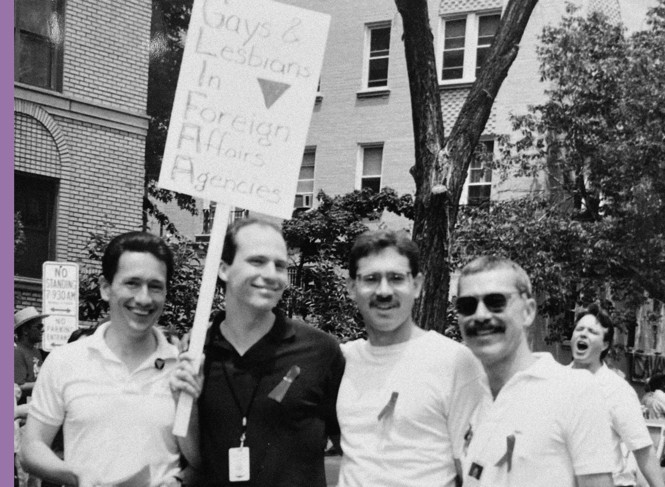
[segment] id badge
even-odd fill
[[[229,481],[232,482],[248,481],[250,478],[250,461],[249,448],[242,446],[235,448],[230,448],[228,452],[229,460]]]

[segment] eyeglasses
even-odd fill
[[[504,311],[508,303],[511,296],[517,294],[523,294],[519,291],[507,293],[491,293],[479,296],[462,296],[457,298],[456,304],[456,308],[459,314],[463,316],[468,316],[472,315],[476,312],[479,301],[482,301],[487,310],[493,313],[500,313]]]
[[[411,276],[411,272],[401,273],[403,272],[388,272],[384,274],[376,272],[378,273],[362,274],[357,274],[356,279],[360,282],[361,286],[367,289],[377,289],[384,277],[385,277],[390,287],[394,289],[404,285],[408,280],[409,276]]]

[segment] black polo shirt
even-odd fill
[[[224,318],[221,314],[215,318],[206,338],[203,391],[198,401],[204,486],[299,487],[325,487],[324,452],[328,435],[340,433],[335,410],[338,390],[344,368],[344,359],[336,339],[313,327],[287,318],[275,309],[277,318],[271,330],[241,357],[233,347],[221,334],[220,325]],[[228,482],[228,449],[241,446],[242,418],[246,413],[247,419],[245,446],[250,448],[250,480],[246,482]],[[267,396],[283,379],[294,365],[301,369],[280,402]]]

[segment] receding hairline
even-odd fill
[[[465,277],[497,271],[510,271],[512,274],[512,282],[518,292],[524,293],[531,297],[533,292],[531,282],[529,276],[523,268],[513,261],[509,259],[488,257],[479,257],[464,266],[461,270],[457,285],[457,293],[459,296],[462,281]]]

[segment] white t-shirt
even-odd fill
[[[630,457],[629,451],[634,451],[652,445],[652,441],[642,414],[639,400],[635,391],[626,381],[604,365],[593,375],[600,385],[605,403],[609,409],[611,421],[615,461],[619,468],[614,471],[613,478],[615,485],[636,485],[636,463]]]
[[[338,396],[337,413],[341,431],[341,444],[343,453],[338,487],[445,487],[454,486],[456,471],[453,458],[460,458],[465,433],[469,428],[471,417],[484,396],[480,379],[483,373],[480,363],[466,347],[433,331],[429,331],[421,336],[396,345],[376,347],[361,339],[342,345],[346,365]]]
[[[503,387],[489,408],[483,410],[473,428],[471,441],[463,462],[465,487],[572,487],[576,485],[575,476],[612,472],[614,467],[609,419],[606,407],[602,403],[600,388],[588,371],[573,370],[556,362],[549,353],[533,353],[537,360],[527,369],[516,373]]]
[[[168,343],[162,333],[154,329],[159,344],[154,354],[131,373],[105,343],[104,334],[110,323],[101,324],[93,335],[54,349],[44,362],[34,388],[29,414],[43,423],[55,426],[63,425],[65,461],[75,467],[93,472],[106,482],[113,483],[139,471],[146,466],[150,467],[151,485],[157,485],[178,473],[179,449],[171,431],[175,415],[175,404],[168,386],[168,377],[177,360],[177,349]]]

